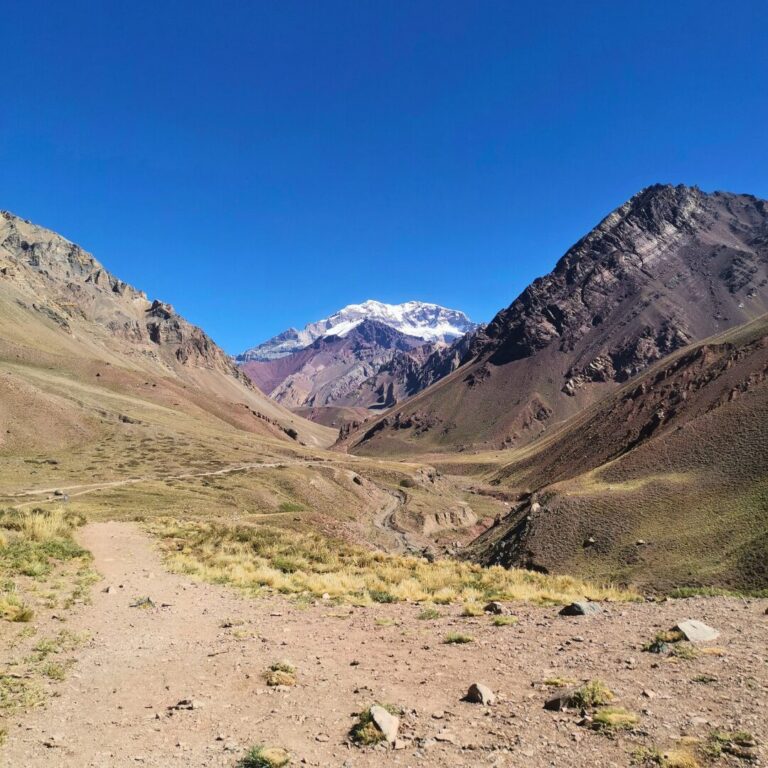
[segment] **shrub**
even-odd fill
[[[614,695],[610,689],[600,680],[590,680],[572,694],[569,702],[571,706],[588,709],[606,705],[613,700]]]
[[[292,686],[296,684],[296,668],[289,662],[282,660],[271,665],[265,673],[265,679],[268,686]]]
[[[277,747],[267,747],[258,745],[250,748],[248,752],[238,763],[238,768],[282,768],[290,763],[290,754],[284,749]]]
[[[593,716],[592,727],[596,730],[610,731],[617,730],[631,730],[637,724],[639,719],[637,715],[626,710],[620,707],[604,707],[597,710]]]
[[[473,642],[474,638],[468,635],[456,632],[452,632],[445,636],[444,644],[465,644]]]

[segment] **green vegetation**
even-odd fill
[[[478,603],[484,600],[527,600],[542,603],[563,603],[586,598],[597,600],[637,600],[634,592],[596,586],[568,576],[554,576],[497,566],[486,568],[464,561],[442,560],[430,564],[422,558],[387,554],[362,548],[316,534],[304,533],[263,525],[231,525],[215,522],[181,521],[170,518],[160,518],[146,523],[147,530],[160,538],[169,569],[216,583],[232,584],[254,595],[266,592],[277,592],[288,595],[320,597],[327,593],[331,598],[355,603],[390,602],[406,600],[439,603],[463,602]],[[286,558],[291,562],[290,570],[285,569]]]
[[[444,644],[467,644],[472,642],[475,640],[472,636],[456,632],[451,632],[446,635],[444,640]]]
[[[718,758],[725,754],[727,754],[742,758],[749,758],[753,757],[752,753],[748,751],[757,745],[756,739],[751,733],[742,730],[733,732],[719,730],[715,730],[710,733],[709,737],[703,747],[704,753],[711,758]]]
[[[463,607],[461,615],[465,617],[475,617],[483,615],[484,611],[482,605],[478,603],[466,603]]]
[[[572,707],[588,709],[607,705],[613,700],[614,695],[610,689],[600,680],[590,680],[574,692],[570,698],[569,703]]]
[[[442,615],[439,610],[433,607],[428,607],[420,612],[417,618],[421,620],[433,620],[441,618]]]
[[[604,707],[599,709],[594,713],[592,723],[592,728],[596,730],[605,731],[630,730],[636,726],[639,720],[637,715],[621,707]]]
[[[576,684],[576,680],[572,678],[556,677],[544,680],[544,685],[547,686],[557,688],[564,688]]]
[[[248,752],[237,764],[237,768],[282,768],[290,763],[290,754],[284,749],[277,747],[267,747],[259,745],[250,748]]]
[[[0,511],[0,619],[15,622],[30,622],[34,617],[34,609],[29,598],[25,598],[25,591],[31,595],[34,590],[25,588],[27,584],[42,583],[60,573],[66,565],[76,572],[73,581],[81,586],[89,579],[90,554],[75,543],[72,537],[73,531],[85,522],[81,516],[56,509],[23,511],[10,509]]]
[[[499,627],[506,626],[514,625],[518,623],[518,617],[510,615],[503,615],[499,616],[494,616],[492,622],[493,626]]]

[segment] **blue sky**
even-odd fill
[[[0,60],[0,206],[55,229],[88,249],[120,277],[171,303],[231,352],[365,298],[395,302],[418,298],[464,309],[476,320],[488,320],[609,211],[650,182],[680,182],[768,197],[768,5],[763,2],[515,2],[389,1],[171,2],[5,2]]]

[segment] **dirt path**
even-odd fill
[[[270,463],[259,462],[233,465],[215,470],[210,470],[199,472],[187,472],[162,476],[145,476],[88,484],[81,484],[29,490],[8,494],[7,498],[11,499],[53,494],[57,492],[66,493],[70,497],[80,496],[106,489],[146,482],[162,482],[172,480],[178,480],[220,476],[237,472],[258,469],[267,469],[290,465],[308,466],[312,462],[291,462],[285,461]],[[36,499],[32,501],[16,505],[20,508],[41,503],[47,501],[61,501],[60,495],[47,499]]]
[[[460,606],[441,608],[443,619],[420,621],[418,605],[334,606],[323,602],[304,608],[280,598],[244,599],[228,588],[196,583],[164,571],[148,537],[132,524],[109,522],[87,525],[81,540],[92,552],[105,581],[95,586],[91,605],[79,607],[65,625],[92,638],[74,653],[77,662],[43,710],[35,710],[12,725],[0,761],[9,768],[111,768],[129,766],[233,767],[248,745],[261,742],[287,747],[294,755],[293,765],[334,766],[533,766],[627,766],[631,749],[639,745],[670,746],[685,733],[705,737],[714,727],[749,730],[762,741],[757,754],[765,761],[768,730],[761,702],[768,696],[768,617],[763,615],[767,601],[693,600],[611,607],[604,615],[587,619],[563,619],[550,607],[517,606],[518,626],[494,627],[488,617],[462,618]],[[622,705],[640,714],[646,734],[610,738],[578,726],[578,713],[547,713],[541,706],[550,693],[541,681],[556,676],[603,679],[616,691]],[[657,631],[691,615],[720,628],[725,656],[704,656],[692,661],[667,662],[662,657],[640,652],[640,645]],[[345,745],[352,715],[377,700],[405,707],[403,750],[361,750]],[[299,685],[285,690],[266,689],[261,676],[267,665],[286,657],[299,667]],[[460,701],[468,686],[479,679],[499,694],[498,704],[490,709]],[[462,631],[475,637],[469,645],[443,645],[448,631]],[[132,608],[130,604],[143,595],[153,598],[156,609]],[[192,710],[168,710],[183,698],[201,703]],[[715,679],[707,685],[695,679],[705,675]]]

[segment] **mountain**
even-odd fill
[[[404,335],[418,338],[424,341],[447,343],[477,328],[464,313],[429,303],[412,301],[396,305],[369,300],[359,304],[350,304],[327,318],[308,324],[301,331],[291,328],[261,344],[247,350],[236,358],[238,362],[261,361],[276,359],[306,348],[318,339],[333,336],[343,337],[366,320],[375,321],[398,331]]]
[[[85,250],[55,233],[5,211],[0,216],[0,362],[4,374],[0,380],[0,452],[8,453],[61,446],[102,432],[105,427],[132,423],[131,410],[165,419],[173,409],[208,423],[251,432],[271,441],[299,441],[318,446],[328,444],[333,433],[292,414],[262,394],[216,344],[202,330],[189,323],[168,304],[158,300],[150,301],[145,294],[111,274]]]
[[[484,564],[523,565],[546,571],[574,572],[606,580],[628,581],[661,589],[685,586],[724,586],[747,590],[765,588],[768,574],[768,314],[752,322],[676,352],[530,446],[492,474],[490,483],[522,498],[510,515],[473,542],[469,553]]]
[[[289,330],[237,357],[241,367],[260,389],[281,403],[320,423],[340,426],[363,423],[365,411],[386,409],[415,394],[452,367],[453,354],[450,350],[464,338],[466,333],[479,327],[458,311],[419,302],[391,305],[368,301],[362,304],[347,306],[327,319],[310,324],[302,331]]]
[[[342,336],[333,335],[320,337],[307,347],[286,356],[260,361],[246,361],[241,367],[261,389],[282,404],[290,407],[335,406],[357,405],[357,388],[398,353],[408,353],[425,345],[422,339],[406,335],[378,321],[366,319],[349,330]]]
[[[641,191],[611,214],[566,252],[550,274],[536,280],[486,327],[468,336],[459,368],[376,421],[349,435],[343,443],[355,452],[377,454],[524,445],[606,395],[656,361],[687,345],[757,317],[768,310],[768,203],[752,196],[719,192],[707,194],[695,187],[656,185]]]

